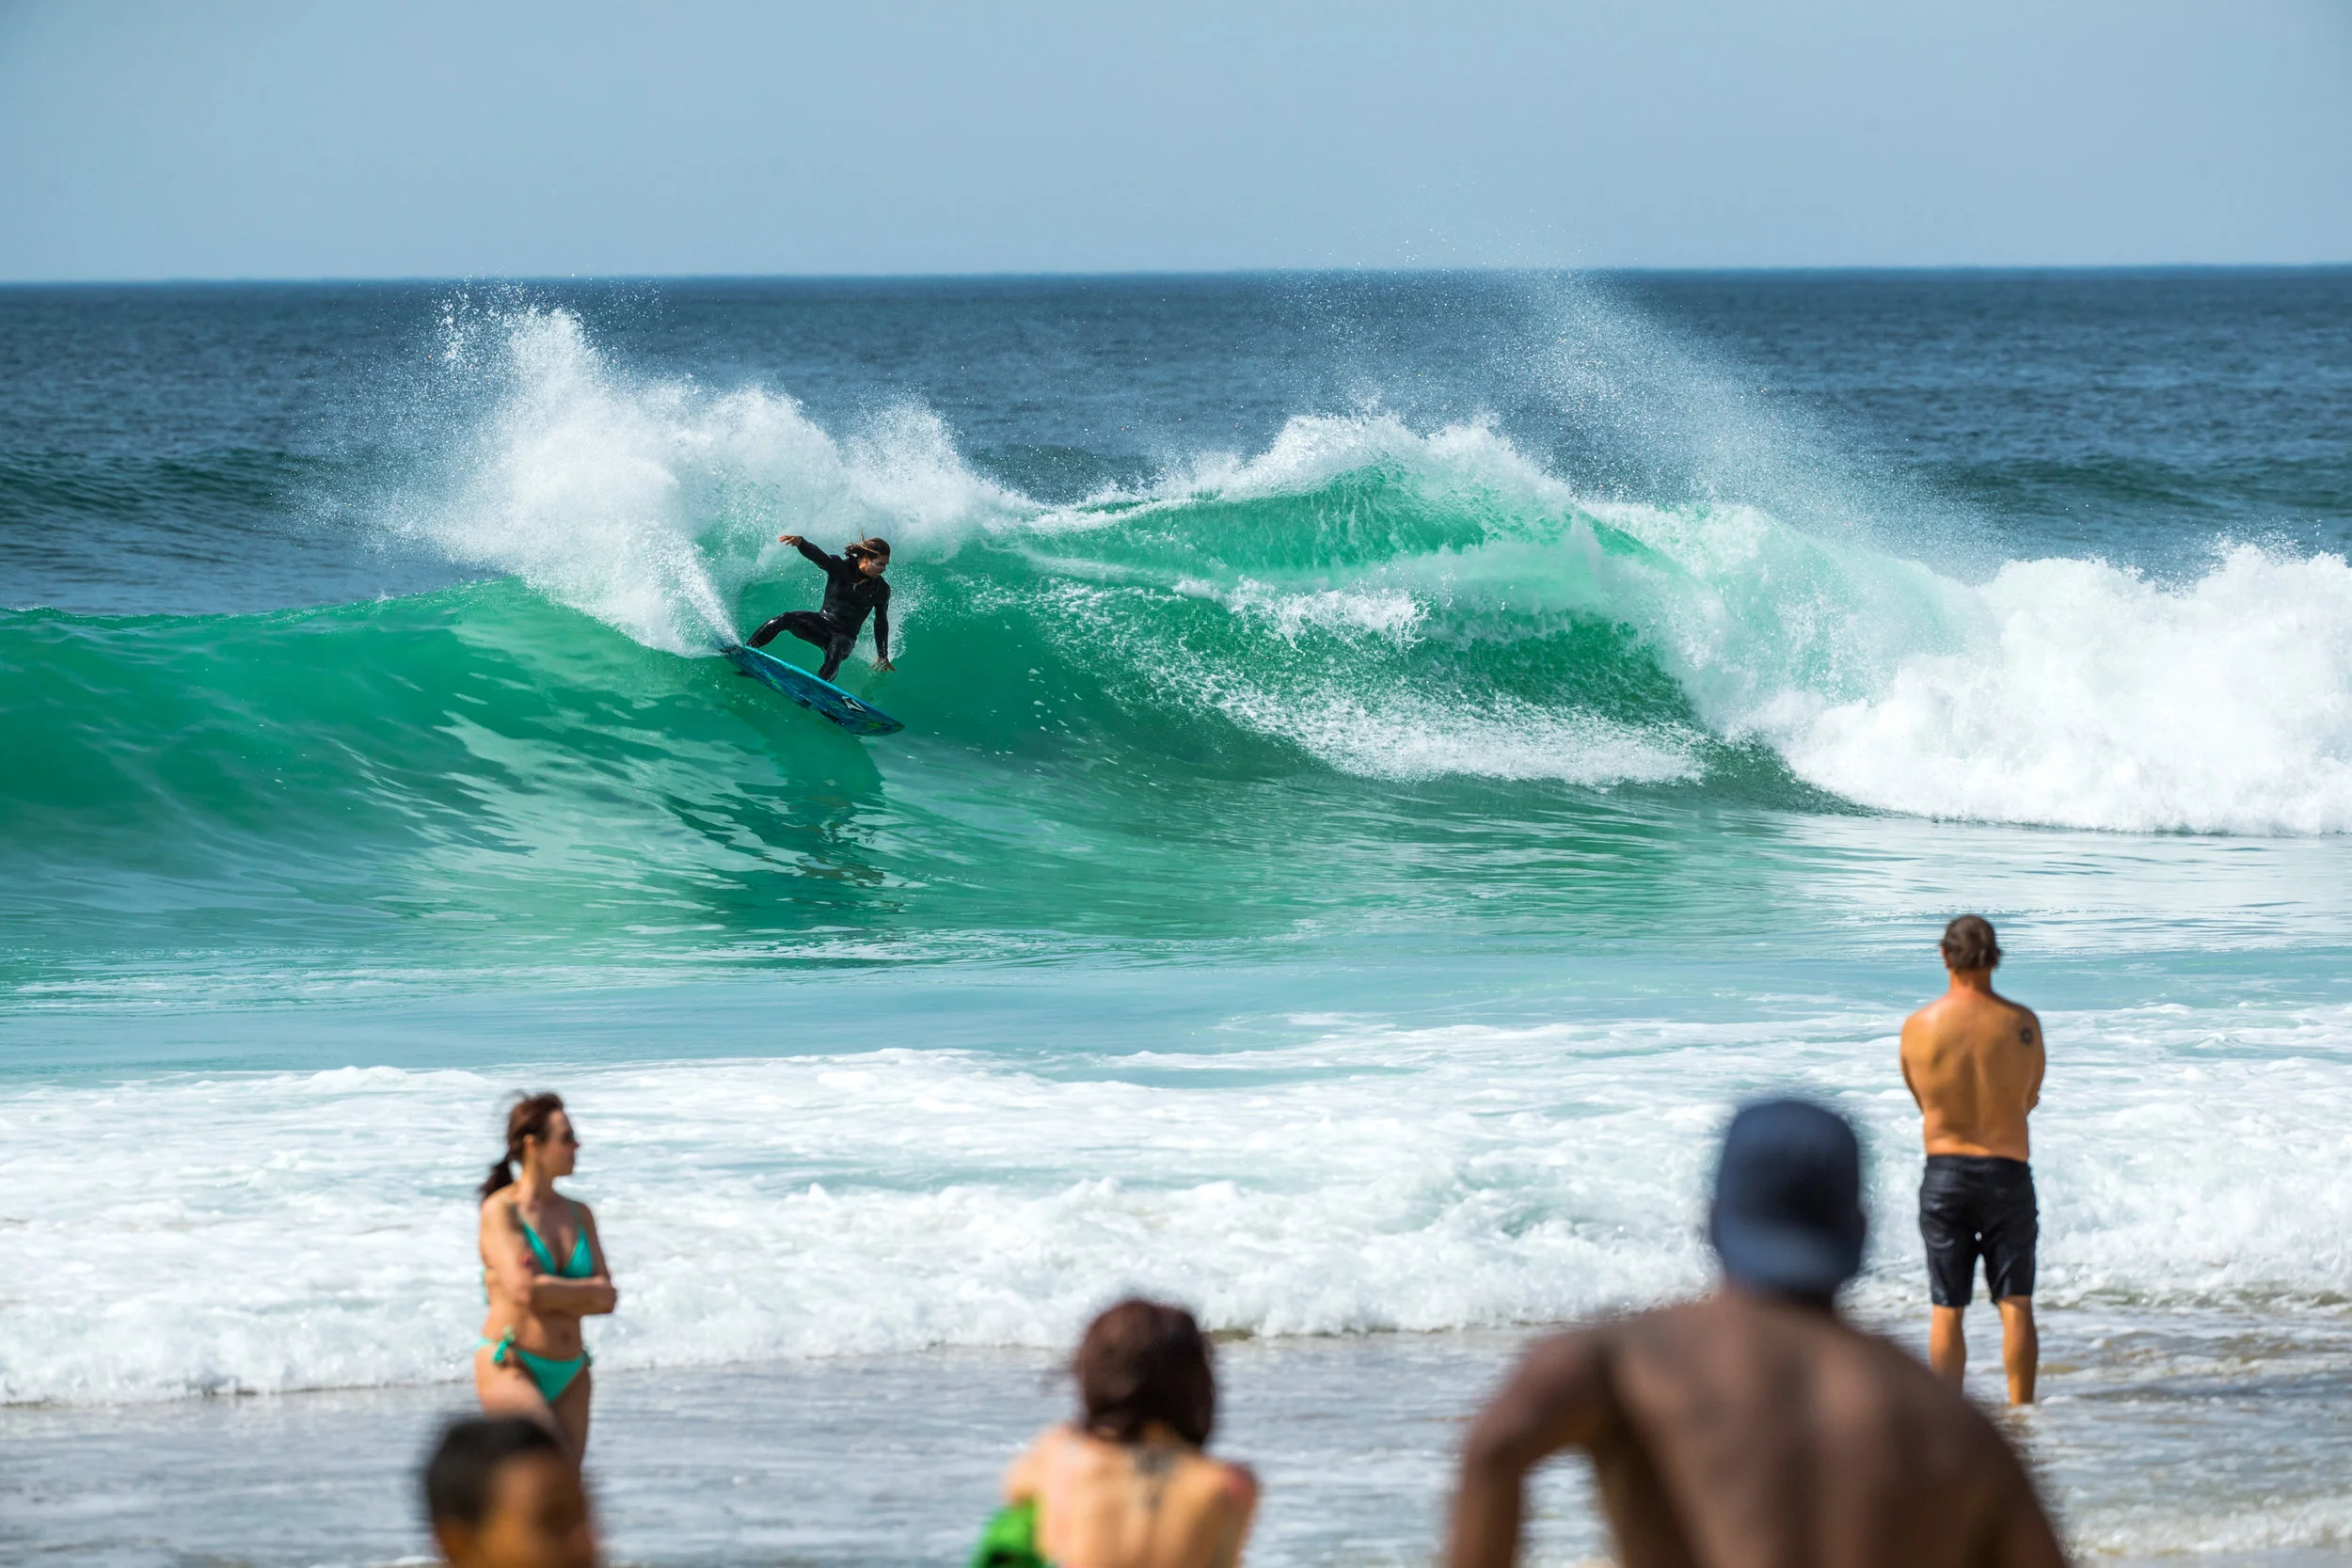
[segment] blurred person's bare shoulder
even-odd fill
[[[1772,1431],[1789,1440],[1836,1448],[1890,1442],[1898,1448],[1871,1455],[1873,1470],[1913,1455],[1937,1468],[1974,1464],[2009,1465],[2010,1451],[1989,1418],[1903,1348],[1823,1308],[1727,1289],[1699,1300],[1595,1324],[1575,1337],[1606,1364],[1612,1402],[1653,1418],[1682,1411],[1735,1417],[1752,1431]]]

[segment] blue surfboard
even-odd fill
[[[903,724],[838,687],[759,649],[735,643],[721,651],[742,673],[753,676],[798,704],[825,717],[853,734],[867,736],[888,735],[905,728]]]

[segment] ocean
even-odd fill
[[[1230,1451],[1266,1472],[1255,1563],[1427,1562],[1461,1422],[1543,1326],[1704,1289],[1700,1215],[1716,1132],[1742,1098],[1795,1090],[1837,1105],[1867,1135],[1874,1238],[1853,1314],[1923,1347],[1916,1117],[1894,1064],[1899,1021],[1942,988],[1935,938],[1959,911],[1999,924],[2005,990],[2041,1011],[2052,1057],[2034,1142],[2042,1198],[2042,1404],[2002,1418],[2084,1558],[2352,1563],[2352,269],[2086,273],[1440,275],[0,288],[0,1550],[97,1564],[385,1564],[423,1552],[409,1471],[438,1414],[462,1407],[479,1307],[470,1212],[511,1090],[557,1088],[571,1103],[623,1307],[588,1330],[599,1382],[592,1469],[616,1562],[918,1563],[960,1559],[1017,1443],[1068,1402],[1053,1370],[1093,1308],[1132,1289],[1185,1301],[1220,1335]],[[820,588],[777,533],[892,540],[894,673],[841,675],[908,729],[857,741],[736,674],[715,649]],[[1535,1562],[1585,1561],[1607,1542],[1573,1463],[1547,1481]],[[1973,1312],[1971,1391],[1996,1400],[1997,1325]]]

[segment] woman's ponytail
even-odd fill
[[[552,1092],[518,1096],[508,1111],[505,1154],[492,1164],[477,1193],[484,1201],[516,1180],[514,1169],[522,1163],[527,1139],[545,1137],[551,1116],[564,1108],[560,1097]]]

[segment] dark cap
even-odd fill
[[[1710,1214],[1709,1236],[1727,1277],[1737,1284],[1775,1293],[1827,1300],[1856,1273],[1861,1263],[1867,1223],[1860,1202],[1861,1163],[1858,1140],[1848,1121],[1809,1101],[1784,1099],[1749,1104],[1739,1111],[1724,1134]]]

